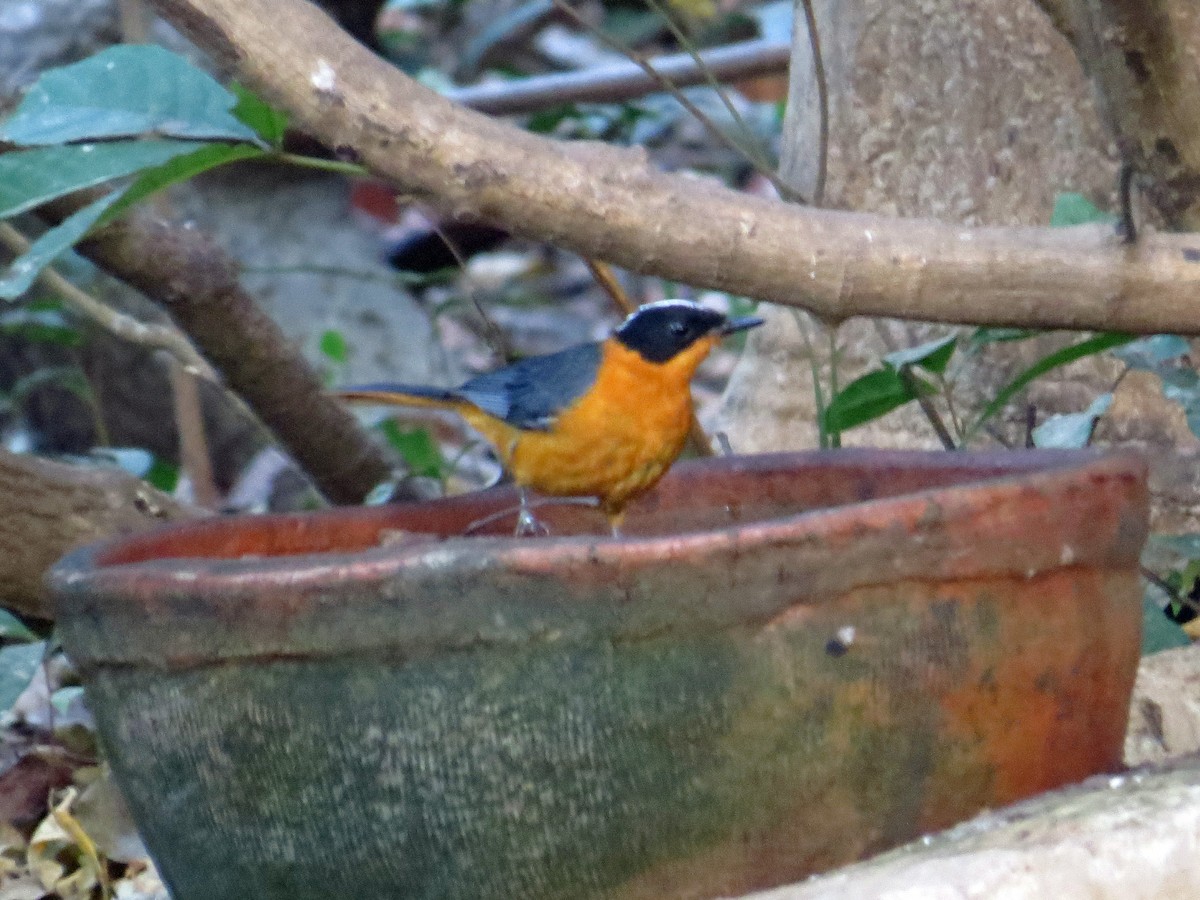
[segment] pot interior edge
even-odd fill
[[[633,538],[703,531],[794,516],[799,513],[897,497],[936,489],[1004,481],[1018,476],[1085,466],[1138,473],[1145,464],[1130,454],[1088,451],[964,452],[884,451],[852,449],[728,457],[680,462],[651,493],[632,504],[624,531]],[[344,508],[316,512],[215,518],[173,525],[88,547],[64,559],[67,568],[96,570],[166,559],[236,560],[361,552],[386,546],[421,545],[460,535],[473,523],[496,512],[515,509],[517,494],[513,488],[498,488],[424,503]],[[556,537],[588,536],[608,542],[607,523],[599,511],[582,506],[546,506],[537,511]],[[476,532],[481,538],[511,537],[512,518],[503,518]]]

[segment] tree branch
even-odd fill
[[[301,0],[154,0],[155,7],[204,47],[237,68],[243,80],[292,113],[296,126],[356,157],[415,196],[459,217],[476,218],[633,270],[805,308],[829,322],[865,314],[957,323],[1200,334],[1200,236],[1158,235],[1124,247],[1112,228],[980,228],[792,206],[744,195],[693,178],[660,174],[649,167],[642,153],[587,143],[566,144],[533,135],[452,104],[358,46],[315,7]]]
[[[164,308],[222,374],[230,388],[243,398],[326,496],[335,503],[359,503],[375,485],[390,477],[394,466],[381,446],[365,432],[344,405],[330,397],[312,367],[240,284],[237,265],[208,235],[159,217],[148,208],[138,208],[80,245],[80,251],[103,269],[137,288]],[[62,218],[90,198],[74,195],[50,206],[51,215]]]
[[[651,77],[640,65],[631,62],[593,68],[577,72],[552,74],[458,88],[446,95],[456,102],[490,115],[504,115],[533,112],[556,104],[587,102],[611,103],[624,101],[662,90],[662,80]],[[710,78],[726,81],[777,73],[786,70],[790,51],[789,42],[763,39],[743,42],[700,52],[699,56],[709,71],[705,72],[689,52],[648,59],[646,63],[678,89],[704,83]]]
[[[42,579],[47,569],[66,551],[95,540],[137,532],[169,521],[194,517],[202,513],[160,492],[139,479],[111,467],[88,467],[68,465],[33,456],[13,454],[0,448],[0,605],[40,618],[54,618],[42,590]]]
[[[1082,65],[1095,84],[1100,96],[1100,107],[1116,137],[1123,157],[1143,179],[1146,195],[1174,229],[1200,230],[1200,23],[1193,0],[1037,0],[1058,28],[1071,42]]]

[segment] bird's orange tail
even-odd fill
[[[334,391],[333,395],[347,402],[363,402],[390,405],[458,410],[464,405],[464,401],[449,390],[423,386],[385,383],[352,386]]]

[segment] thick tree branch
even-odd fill
[[[80,247],[81,252],[102,268],[136,288],[161,305],[223,375],[229,387],[242,397],[326,496],[335,503],[358,503],[375,485],[390,477],[393,467],[384,450],[361,427],[344,405],[328,396],[316,372],[240,284],[237,264],[205,233],[167,220],[142,207],[95,235]],[[89,198],[75,195],[50,206],[54,217],[66,216]]]
[[[1142,178],[1145,193],[1174,229],[1200,231],[1200,13],[1194,0],[1037,0],[1061,32],[1072,42],[1080,62],[1095,84],[1100,97],[1100,106],[1116,135],[1123,157]]]
[[[40,618],[54,618],[42,591],[43,573],[66,551],[91,541],[133,533],[171,521],[201,515],[200,511],[179,502],[142,481],[115,468],[74,466],[26,455],[16,455],[0,449],[0,605]]]
[[[1200,334],[1200,236],[1156,236],[1126,248],[1111,229],[967,228],[934,222],[801,208],[742,195],[698,180],[654,172],[639,153],[589,144],[564,144],[531,135],[453,104],[421,86],[359,46],[312,5],[301,0],[154,0],[155,6],[201,45],[236,67],[242,78],[292,113],[296,125],[359,159],[413,194],[459,217],[474,217],[635,270],[806,308],[829,321],[860,315],[884,315],[949,322]]]

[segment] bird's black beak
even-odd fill
[[[741,317],[727,320],[721,328],[720,333],[723,336],[750,329],[764,324],[764,320],[759,317]]]

